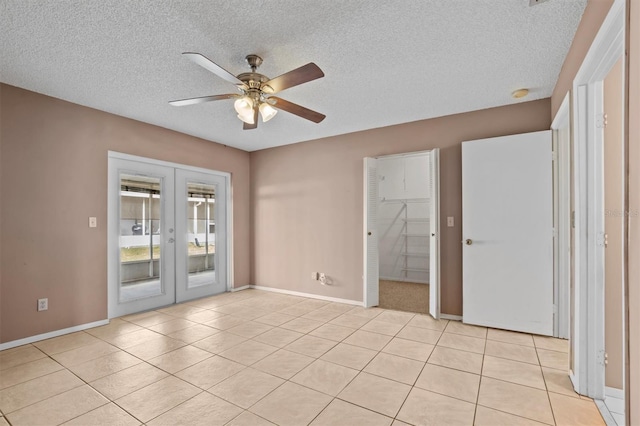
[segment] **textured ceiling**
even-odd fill
[[[530,7],[529,0],[205,0],[0,0],[0,81],[68,101],[175,130],[249,151],[451,114],[550,97],[587,0],[552,0]],[[235,87],[181,56],[182,51],[200,52],[235,75],[249,70],[243,58],[253,52],[265,59],[259,71],[271,78],[312,61],[326,73],[324,78],[281,92],[280,97],[328,115],[322,123],[315,124],[284,112],[255,130],[243,131],[230,100],[182,107],[169,106],[168,100],[234,92]],[[511,91],[523,87],[531,88],[530,95],[519,102],[510,97]]]

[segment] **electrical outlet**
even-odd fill
[[[97,218],[95,217],[89,217],[89,227],[92,228],[96,228],[97,226]]]
[[[318,272],[312,272],[311,277],[312,280],[318,280],[319,274]]]
[[[48,310],[48,298],[41,298],[43,299],[38,299],[37,310],[39,311],[43,311]]]

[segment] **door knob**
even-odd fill
[[[467,245],[472,245],[472,241],[471,239],[467,239],[463,242]]]
[[[370,231],[366,234],[370,236],[371,234],[372,236],[372,232]]]
[[[173,243],[175,241],[174,238],[169,238],[168,241],[168,243]]]

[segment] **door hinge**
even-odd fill
[[[606,127],[608,123],[608,118],[606,113],[602,113],[604,114],[596,114],[596,117],[595,122],[596,128],[606,128]]]
[[[596,240],[597,245],[601,247],[605,247],[605,249],[608,245],[608,236],[606,233],[600,232],[602,233],[597,233]]]
[[[556,151],[552,151],[552,161],[555,161],[553,162],[557,161],[557,153]]]
[[[571,228],[575,229],[575,211],[572,211],[571,214]]]
[[[601,350],[597,352],[596,357],[596,363],[603,366],[607,364],[607,359],[606,361],[607,355],[604,350]]]
[[[553,307],[553,313],[555,316],[558,312],[558,309],[556,304],[554,304]]]
[[[552,228],[552,234],[553,238],[557,238],[558,234],[557,228]]]

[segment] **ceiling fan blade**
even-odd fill
[[[240,97],[236,94],[223,94],[221,95],[216,95],[200,97],[178,100],[170,101],[169,104],[176,106],[183,106],[197,104],[202,103],[219,100],[230,99]]]
[[[183,55],[190,59],[190,60],[206,69],[227,81],[231,83],[236,85],[240,85],[244,86],[244,83],[235,76],[204,56],[198,53],[190,52],[184,52]]]
[[[254,124],[249,124],[245,122],[244,122],[243,126],[243,130],[247,130],[256,129],[258,125],[258,114],[259,110],[257,106],[253,109],[254,116],[253,114]]]
[[[281,75],[268,81],[262,86],[262,90],[268,93],[276,93],[295,86],[323,77],[325,75],[320,68],[314,63],[309,63],[305,65]]]
[[[269,100],[271,101],[275,101],[275,103],[271,104],[274,107],[299,116],[308,120],[318,123],[325,119],[325,115],[301,106],[277,97],[270,97]]]

